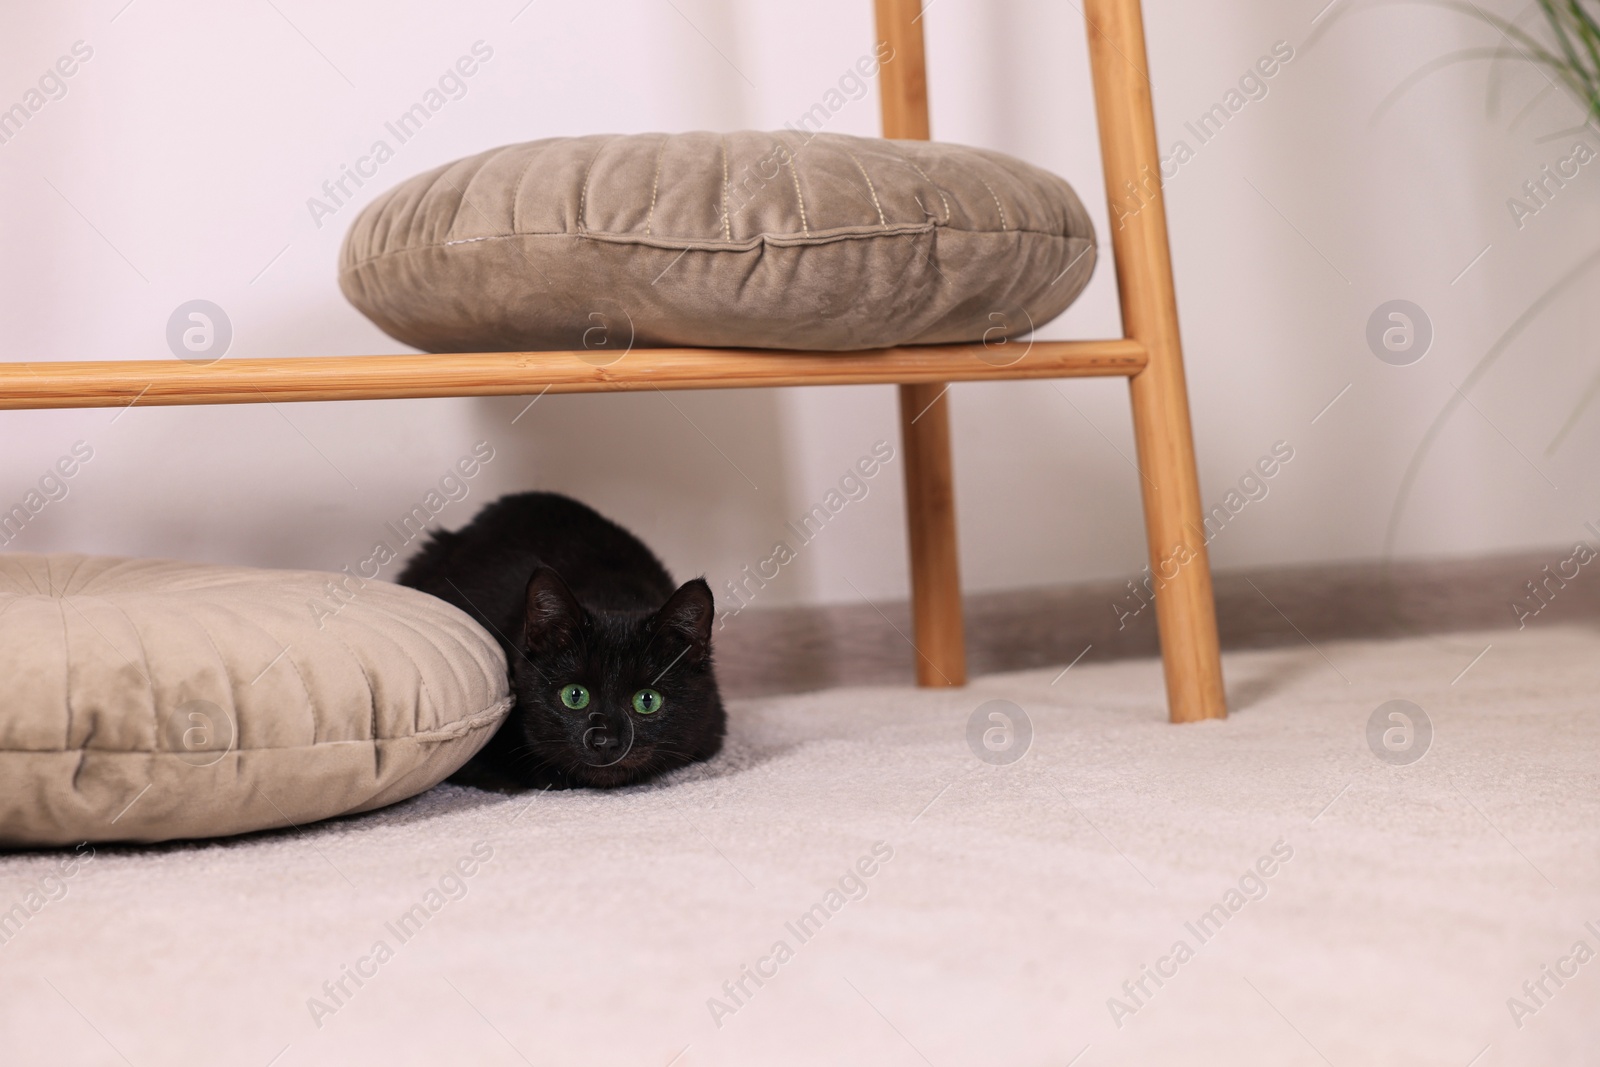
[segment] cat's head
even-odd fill
[[[665,771],[713,756],[720,748],[726,720],[712,666],[711,627],[715,612],[712,591],[703,579],[690,580],[674,592],[658,610],[647,614],[585,610],[555,570],[540,566],[527,583],[523,635],[511,669],[522,736],[513,739],[513,762],[535,761],[554,766],[576,785],[606,788],[640,782]]]

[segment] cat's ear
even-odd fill
[[[529,649],[554,648],[570,642],[575,636],[585,616],[584,610],[559,574],[549,566],[541,566],[535,570],[526,587],[524,643]]]
[[[712,625],[715,615],[714,597],[710,588],[702,577],[687,582],[675,591],[654,617],[661,632],[670,632],[688,641],[696,658],[705,655],[710,646]]]

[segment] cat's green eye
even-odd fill
[[[580,710],[586,707],[590,701],[590,693],[583,685],[571,684],[560,689],[560,696],[563,704],[568,708],[574,710]]]
[[[660,693],[653,689],[647,688],[635,693],[632,699],[633,710],[642,715],[650,715],[659,711],[663,703],[663,699]]]

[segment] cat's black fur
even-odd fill
[[[486,506],[461,532],[437,532],[400,574],[399,582],[439,597],[464,610],[498,638],[507,655],[515,704],[508,718],[482,751],[457,775],[456,780],[485,787],[615,787],[644,781],[665,771],[714,756],[720,750],[727,721],[712,665],[713,595],[703,578],[676,588],[664,567],[638,538],[585,505],[557,493],[531,492],[506,496]],[[633,710],[633,694],[647,687],[662,695],[660,710],[645,716]],[[589,689],[590,703],[578,712],[563,705],[560,690],[575,683]]]

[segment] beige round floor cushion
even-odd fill
[[[489,738],[510,707],[505,659],[495,640],[458,609],[412,589],[334,574],[65,555],[2,554],[0,572],[0,844],[16,846],[207,837],[295,825],[390,804],[428,789],[459,767]]]
[[[341,287],[352,303],[395,339],[428,351],[624,350],[628,347],[714,346],[842,350],[915,343],[972,342],[1022,334],[1060,314],[1086,286],[1095,262],[1095,232],[1081,202],[1064,179],[1001,153],[949,144],[786,132],[613,135],[549,139],[499,148],[417,175],[373,201],[353,223],[341,254]]]

